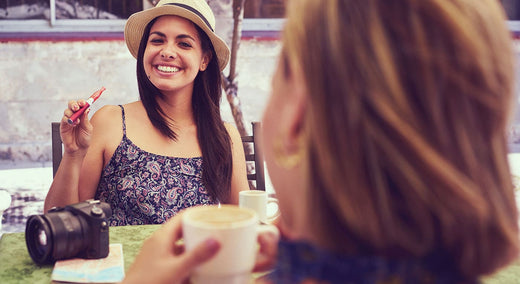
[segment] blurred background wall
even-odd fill
[[[102,86],[107,89],[92,108],[91,114],[106,104],[122,104],[138,100],[138,92],[135,71],[136,61],[127,50],[122,33],[126,17],[135,12],[152,7],[157,0],[121,0],[117,1],[73,0],[13,0],[0,2],[0,167],[7,168],[27,163],[49,165],[51,160],[51,144],[50,123],[60,120],[69,99],[85,99]],[[278,34],[284,14],[284,0],[246,0],[243,11],[247,20],[241,24],[247,31],[239,32],[243,37],[240,43],[237,60],[238,82],[238,94],[247,127],[251,121],[260,120],[269,93],[270,81],[280,46]],[[216,32],[230,45],[233,32],[233,0],[207,0],[216,16]],[[225,121],[234,122],[225,94],[223,96],[222,115]],[[223,73],[229,75],[229,66]]]
[[[86,98],[103,85],[107,89],[92,108],[92,112],[107,104],[121,104],[138,100],[138,92],[135,71],[136,60],[131,56],[122,40],[101,41],[71,41],[49,42],[45,41],[7,42],[0,43],[0,162],[49,162],[51,157],[50,138],[50,123],[61,119],[68,100]],[[279,40],[259,40],[251,39],[242,41],[238,58],[239,82],[239,96],[246,121],[260,120],[270,87],[270,77],[274,68],[279,47]],[[223,96],[222,106],[222,114],[225,120],[234,122],[225,96]]]
[[[86,98],[103,85],[108,89],[94,105],[92,113],[105,104],[124,104],[138,99],[135,71],[135,60],[127,50],[121,33],[125,18],[136,10],[152,7],[153,0],[90,1],[85,0],[12,0],[0,5],[0,167],[8,167],[26,163],[49,165],[51,157],[50,122],[60,120],[68,100]],[[280,43],[277,33],[281,28],[276,19],[282,19],[284,15],[284,0],[245,0],[243,30],[237,61],[238,79],[238,92],[247,127],[250,121],[260,120],[270,90],[270,78],[274,70]],[[207,0],[217,17],[217,33],[230,44],[233,24],[233,0]],[[520,39],[520,0],[502,0],[508,16],[512,35],[516,40]],[[513,152],[520,152],[520,114],[516,112],[509,131],[510,147]],[[233,122],[227,99],[223,96],[222,115],[226,121]],[[50,7],[55,2],[55,11],[52,15]],[[518,108],[516,100],[511,107]],[[97,10],[88,5],[98,5]],[[112,21],[114,25],[102,21]]]

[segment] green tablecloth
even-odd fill
[[[517,260],[509,266],[501,270],[495,274],[488,277],[486,277],[482,279],[484,284],[519,284],[520,282],[520,260]]]
[[[24,233],[4,234],[0,240],[0,284],[25,283],[51,283],[52,265],[40,266],[34,264],[27,251],[25,240]],[[144,240],[160,227],[158,225],[145,225],[141,226],[110,227],[110,243],[121,243],[123,246],[123,251],[125,266],[125,270],[129,268],[138,252]],[[520,260],[519,260],[496,274],[483,279],[484,284],[516,284],[520,283]]]
[[[24,233],[14,233],[10,234],[4,234],[0,240],[0,284],[22,283],[24,284],[41,283],[51,283],[51,276],[53,265],[39,266],[33,262],[28,253],[26,246]],[[145,225],[141,226],[133,226],[111,227],[109,233],[110,243],[121,243],[123,246],[123,251],[125,270],[129,268],[138,252],[144,240],[160,227],[158,225]]]

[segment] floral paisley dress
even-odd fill
[[[202,157],[183,158],[164,156],[147,152],[139,148],[127,137],[124,108],[120,105],[122,112],[123,138],[112,157],[107,166],[103,169],[95,198],[110,204],[112,209],[112,215],[109,219],[110,226],[149,224],[162,224],[181,210],[196,205],[219,203],[210,197],[202,182]]]

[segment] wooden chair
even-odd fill
[[[58,122],[52,122],[51,125],[52,147],[52,157],[53,173],[53,177],[54,177],[56,173],[62,158],[63,149],[62,148],[62,142],[60,134],[60,123]]]
[[[246,143],[252,143],[254,153],[247,153],[248,147],[244,147],[246,151],[246,163],[254,163],[255,173],[248,173],[247,177],[249,181],[254,181],[256,189],[265,191],[264,159],[260,148],[259,135],[261,128],[261,122],[252,122],[252,135],[242,137],[242,141],[246,146]],[[51,122],[52,144],[52,153],[53,177],[54,177],[61,161],[63,152],[61,136],[60,135],[60,122]]]
[[[261,122],[252,122],[252,135],[242,137],[242,141],[244,144],[244,148],[246,160],[246,163],[254,163],[254,173],[250,173],[250,168],[248,165],[248,172],[247,177],[249,181],[253,181],[256,183],[255,186],[257,190],[265,190],[265,185],[264,162],[263,153],[262,153],[259,139],[259,135],[261,130]],[[253,153],[248,153],[248,147],[246,147],[246,143],[252,143],[253,149]]]

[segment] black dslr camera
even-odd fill
[[[107,219],[113,214],[109,204],[98,200],[88,200],[80,203],[57,208],[52,208],[47,214],[30,216],[27,221],[25,234],[26,244],[30,255],[34,262],[38,264],[49,264],[61,259],[76,258],[80,258],[95,259],[107,257],[109,252],[109,227]]]

